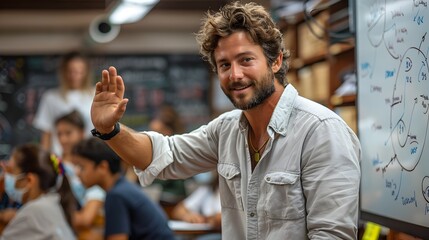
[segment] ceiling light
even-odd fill
[[[129,23],[136,22],[143,18],[160,0],[121,0],[117,6],[113,10],[109,16],[109,22],[113,24],[124,24]]]

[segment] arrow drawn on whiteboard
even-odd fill
[[[427,32],[425,32],[425,33],[422,37],[422,39],[419,46],[419,49],[421,49],[421,47],[422,43],[426,40],[425,39]],[[417,53],[420,54],[420,52]]]
[[[395,200],[397,200],[401,189],[402,181],[403,170],[401,170],[400,179],[399,184],[399,188],[397,192],[397,194],[395,198]]]

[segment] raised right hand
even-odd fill
[[[91,117],[94,127],[101,133],[107,133],[111,132],[114,128],[115,123],[119,121],[122,117],[126,109],[126,105],[129,99],[124,98],[125,86],[122,77],[118,76],[115,67],[109,67],[109,70],[102,70],[102,81],[96,84],[96,91],[93,100],[91,108]]]

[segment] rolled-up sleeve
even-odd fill
[[[212,121],[209,125],[205,125],[190,133],[181,135],[168,136],[164,136],[156,132],[145,132],[141,134],[148,134],[152,142],[153,158],[151,164],[144,170],[133,168],[137,175],[142,186],[149,186],[155,178],[164,179],[185,179],[201,172],[209,171],[216,168],[217,160],[217,143],[214,138],[212,133],[214,126],[216,126],[216,121]]]
[[[164,136],[156,132],[145,132],[141,134],[145,134],[149,136],[152,142],[153,150],[152,148],[153,154],[153,159],[150,165],[144,170],[139,169],[134,166],[134,170],[142,186],[147,186],[151,184],[160,173],[164,169],[173,162],[173,157],[168,142],[167,137]]]

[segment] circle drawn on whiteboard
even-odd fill
[[[422,180],[422,192],[425,200],[429,203],[429,176],[425,176]]]
[[[429,74],[427,59],[424,53],[419,49],[412,47],[405,52],[404,56],[401,60],[393,91],[390,117],[391,139],[392,146],[395,152],[398,162],[403,169],[407,171],[413,171],[416,167],[421,159],[427,136],[429,121],[429,113],[428,115],[429,103],[427,89],[429,89],[429,81],[421,77]]]

